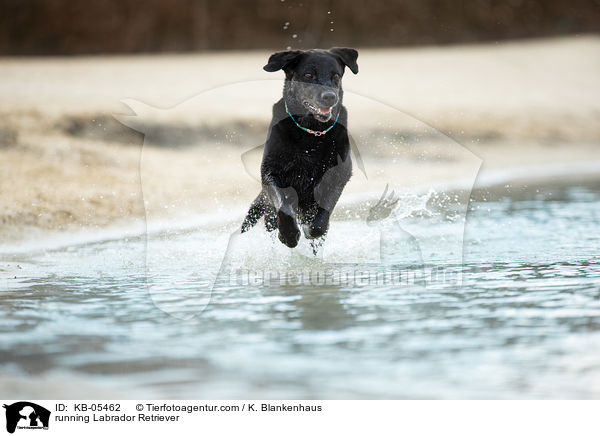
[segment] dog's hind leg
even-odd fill
[[[241,227],[241,234],[247,231],[257,223],[259,219],[263,216],[266,210],[265,199],[264,192],[263,194],[262,190],[252,203],[244,220]]]

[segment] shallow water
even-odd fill
[[[547,184],[542,187],[506,187],[476,192],[469,209],[464,238],[462,285],[455,280],[427,280],[427,263],[441,254],[426,251],[428,238],[444,254],[456,249],[453,220],[437,220],[419,209],[379,228],[350,219],[333,223],[329,239],[316,259],[307,244],[291,253],[258,228],[231,250],[236,279],[215,280],[226,246],[236,223],[198,225],[178,232],[158,232],[148,237],[119,238],[53,249],[2,255],[0,287],[0,372],[15,380],[0,391],[18,388],[18,379],[32,380],[37,398],[86,397],[97,385],[121,397],[273,398],[600,398],[600,182],[573,185]],[[301,271],[358,271],[363,276],[312,282],[297,277]],[[66,394],[45,382],[44,375],[59,374],[80,384]],[[264,277],[240,278],[239,261],[247,270],[271,273],[266,283]],[[393,281],[393,271],[406,272],[403,281]]]

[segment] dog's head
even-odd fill
[[[268,63],[262,68],[269,72],[283,70],[286,75],[286,83],[284,91],[287,104],[293,108],[296,113],[302,109],[305,115],[311,115],[320,122],[327,122],[339,112],[343,94],[341,82],[346,66],[356,75],[358,72],[357,58],[359,53],[353,48],[333,48],[329,50],[316,49],[304,51],[298,50],[277,52],[270,56]]]

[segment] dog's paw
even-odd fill
[[[279,240],[285,245],[289,247],[290,248],[294,248],[297,246],[299,239],[300,235],[299,231],[292,235],[285,235],[280,231],[278,235]]]
[[[293,217],[284,213],[280,211],[278,214],[278,224],[279,232],[278,236],[281,242],[287,246],[293,248],[297,246],[300,236],[300,231]]]
[[[328,229],[327,226],[316,225],[312,225],[308,228],[308,232],[306,232],[306,237],[309,239],[314,239],[319,238],[325,235]]]
[[[329,224],[329,214],[325,210],[321,210],[316,216],[312,223],[304,227],[305,236],[309,239],[315,239],[324,236],[327,232]]]

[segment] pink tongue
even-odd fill
[[[330,113],[332,108],[330,107],[324,108],[320,107],[318,110],[320,114],[326,114]]]

